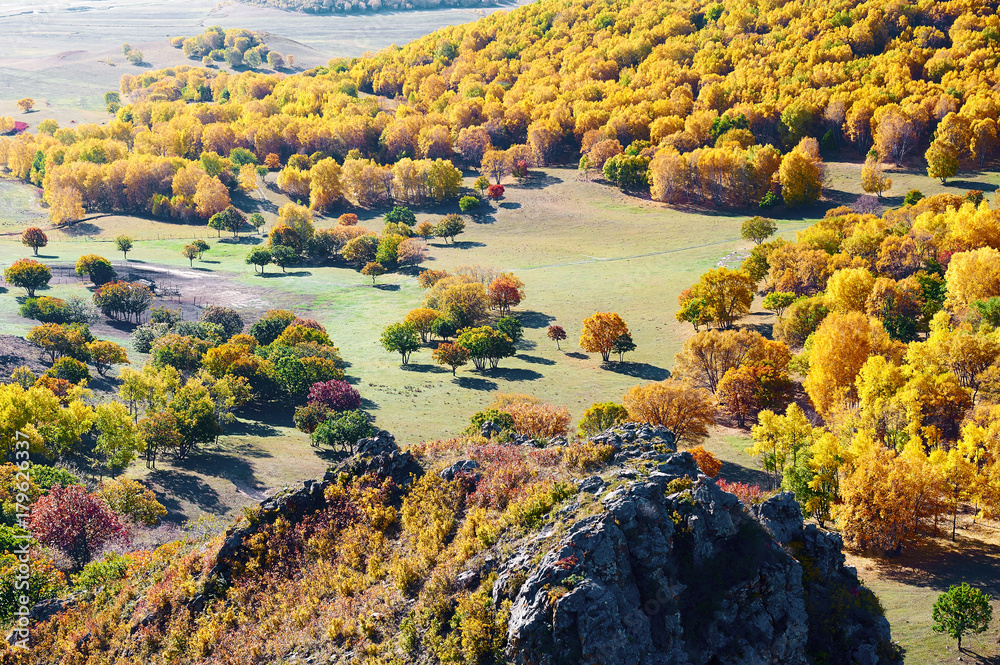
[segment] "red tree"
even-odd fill
[[[505,189],[503,185],[495,184],[497,185],[490,185],[487,191],[487,195],[490,199],[495,200],[501,199],[504,195]]]
[[[39,542],[61,550],[73,559],[77,569],[82,568],[103,545],[114,538],[128,538],[128,530],[120,519],[99,496],[87,492],[83,487],[77,486],[62,487],[58,484],[53,486],[49,493],[39,499],[32,507],[30,517],[30,531]]]
[[[567,334],[561,326],[553,325],[547,329],[547,336],[552,340],[557,342],[557,349],[561,349],[559,343],[567,338]]]
[[[344,380],[331,380],[330,381],[314,383],[309,391],[309,403],[313,405],[321,405],[337,411],[345,411],[359,408],[361,404],[361,396],[357,390]]]

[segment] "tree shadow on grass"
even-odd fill
[[[527,177],[523,178],[520,183],[521,189],[540,189],[563,182],[561,178],[539,171],[530,171]]]
[[[271,424],[254,420],[239,418],[226,426],[226,434],[236,436],[244,436],[267,437],[279,435],[279,430]]]
[[[421,373],[450,373],[450,370],[438,365],[422,364],[414,364],[403,365],[400,369],[410,372]]]
[[[497,368],[490,371],[490,375],[496,377],[512,382],[531,381],[543,378],[542,374],[534,370],[523,368]]]
[[[522,354],[518,354],[518,358],[524,361],[529,363],[549,366],[557,364],[556,362],[550,359],[534,356]]]
[[[469,249],[479,247],[486,247],[485,243],[480,242],[476,241],[457,241],[457,240],[450,244],[453,247],[461,249]]]
[[[579,352],[566,352],[565,355],[571,358],[583,360],[589,359],[589,355]]]
[[[218,448],[214,449],[197,450],[191,453],[185,459],[176,461],[175,466],[187,470],[200,472],[204,475],[224,479],[233,483],[239,491],[253,498],[259,498],[267,488],[258,479],[253,465],[245,457],[272,457],[269,453],[251,446],[240,446],[237,452]]]
[[[376,284],[372,286],[377,290],[384,291],[394,292],[400,290],[400,284]]]
[[[283,427],[294,427],[293,414],[292,410],[287,408],[287,405],[280,406],[276,404],[268,404],[260,405],[249,405],[240,412],[242,417],[256,422],[260,425],[266,425],[274,428]]]
[[[277,272],[263,273],[262,277],[270,279],[273,278],[296,277],[307,277],[313,274],[307,270],[297,270],[299,271],[283,272]]]
[[[228,507],[220,501],[218,493],[204,481],[193,474],[177,470],[155,469],[147,475],[146,480],[152,485],[158,501],[169,511],[164,519],[169,522],[182,523],[187,517],[181,504],[182,500],[197,506],[202,511],[218,515],[225,514]]]
[[[140,325],[133,322],[118,321],[118,320],[109,319],[104,322],[110,327],[121,332],[131,333]]]
[[[494,391],[500,386],[495,382],[487,379],[476,377],[464,376],[453,379],[453,383],[455,383],[460,387],[473,390],[488,391]]]
[[[603,368],[609,371],[620,374],[651,381],[661,381],[670,377],[670,371],[647,363],[623,362],[609,362],[601,364]]]
[[[361,402],[361,408],[366,411],[371,411],[378,410],[381,408],[377,403],[372,400],[368,398],[362,397]]]
[[[555,318],[547,314],[536,311],[528,310],[514,314],[518,319],[524,328],[538,329],[539,328],[548,327],[551,323],[555,321]]]
[[[960,533],[954,543],[945,538],[929,538],[905,548],[901,555],[872,561],[881,579],[887,579],[913,586],[946,589],[950,586],[968,582],[995,596],[1000,590],[1000,547],[965,536]]]
[[[523,206],[520,203],[507,201],[508,202],[502,202],[498,204],[500,208],[511,210],[519,209]]]
[[[237,237],[222,238],[217,240],[218,244],[241,245],[257,245],[262,243],[264,239],[258,236],[241,236]]]

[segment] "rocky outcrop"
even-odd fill
[[[602,513],[576,521],[561,540],[538,560],[529,543],[501,564],[493,591],[495,603],[512,600],[507,649],[510,660],[521,665],[638,664],[810,663],[813,654],[824,650],[829,662],[862,663],[894,662],[888,624],[866,601],[872,597],[843,562],[839,537],[804,525],[791,495],[778,495],[751,514],[734,496],[719,490],[711,479],[701,476],[689,453],[668,456],[650,476],[615,489],[601,497]],[[827,648],[830,641],[838,641],[838,648]],[[681,479],[698,478],[693,486]]]

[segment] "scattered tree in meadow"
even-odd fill
[[[372,277],[373,285],[376,284],[377,277],[384,275],[388,272],[382,264],[378,262],[369,262],[361,269],[361,274]]]
[[[772,220],[758,216],[746,220],[742,225],[741,230],[741,235],[743,239],[752,241],[757,245],[761,244],[776,232],[777,226]]]
[[[254,247],[248,254],[245,260],[246,263],[254,266],[256,272],[259,266],[260,274],[264,274],[265,266],[272,262],[272,255],[270,251],[263,247]]]
[[[127,260],[127,255],[134,245],[134,240],[131,236],[125,235],[120,235],[115,238],[116,249],[122,252],[125,260]]]
[[[110,261],[103,257],[92,254],[80,256],[75,265],[75,271],[77,275],[82,276],[86,275],[95,286],[100,286],[117,279],[117,275]]]
[[[636,345],[629,333],[624,333],[614,340],[612,348],[612,352],[618,354],[619,358],[619,362],[623,362],[624,354],[632,352],[636,349]]]
[[[454,376],[458,367],[464,366],[468,363],[470,356],[469,351],[460,345],[443,342],[432,352],[432,357],[436,363],[451,368]]]
[[[876,194],[878,198],[882,199],[882,193],[891,189],[892,184],[892,180],[885,175],[884,169],[877,156],[873,154],[869,154],[862,168],[862,189],[867,193],[872,193]]]
[[[708,427],[716,422],[716,412],[712,395],[708,391],[677,380],[668,379],[663,381],[636,386],[628,390],[623,398],[623,406],[628,410],[629,420],[644,423],[662,426],[673,432],[678,443],[696,444],[708,436]]]
[[[97,340],[86,345],[87,352],[91,362],[97,370],[100,376],[105,377],[109,369],[115,365],[129,364],[126,351],[122,346],[110,341]]]
[[[199,256],[199,252],[197,247],[193,244],[187,244],[182,248],[181,253],[183,257],[188,259],[190,267],[193,267],[193,260]]]
[[[17,105],[19,109],[24,113],[28,113],[34,108],[35,102],[32,98],[24,98],[17,101]]]
[[[144,285],[137,282],[114,281],[104,284],[94,292],[94,304],[104,315],[112,319],[140,323],[143,314],[152,304],[154,295],[150,289]]]
[[[557,350],[560,350],[560,342],[567,339],[567,334],[561,326],[556,325],[548,326],[547,333],[547,337],[557,343]]]
[[[418,333],[412,326],[405,323],[395,323],[386,327],[381,334],[380,343],[387,351],[400,353],[403,366],[408,364],[411,353],[420,349],[420,339]]]
[[[723,329],[732,328],[733,324],[748,313],[754,298],[756,283],[745,271],[721,267],[704,273],[698,283],[683,292],[679,298],[681,307],[676,316],[679,320],[689,320],[694,319],[693,323],[710,322]]]
[[[449,214],[440,221],[435,227],[434,231],[436,236],[454,242],[456,236],[464,232],[465,224],[464,220],[458,214]]]
[[[600,353],[604,362],[608,361],[616,340],[623,335],[629,334],[629,330],[623,319],[616,313],[606,313],[598,312],[583,321],[584,327],[579,342],[582,349],[590,353]]]
[[[456,344],[468,350],[470,358],[476,370],[485,370],[488,363],[490,369],[496,369],[502,359],[516,355],[516,349],[510,337],[504,333],[489,326],[482,326],[475,328],[466,328],[460,331],[456,340]]]
[[[989,596],[977,589],[964,582],[960,585],[950,586],[947,592],[942,593],[934,603],[932,613],[934,631],[944,633],[957,640],[958,651],[962,653],[962,638],[967,634],[981,634],[987,630],[992,619],[992,608]]]
[[[359,392],[346,381],[333,379],[328,381],[315,383],[309,388],[308,400],[310,404],[319,404],[332,411],[347,411],[360,408],[361,404],[361,397]]]
[[[524,298],[524,285],[522,281],[511,273],[503,273],[489,284],[488,295],[491,307],[497,310],[501,316],[506,316],[512,307],[517,307]]]
[[[404,319],[404,323],[410,325],[420,334],[421,342],[426,343],[429,335],[432,331],[433,322],[440,317],[441,313],[436,310],[428,308],[419,308],[410,311]]]
[[[927,173],[929,177],[940,179],[942,184],[946,183],[947,179],[957,175],[960,167],[959,157],[956,149],[947,142],[935,140],[926,152],[925,157],[927,164]]]
[[[277,244],[270,249],[271,257],[271,262],[281,267],[283,273],[286,272],[286,267],[293,265],[299,261],[299,256],[295,249],[286,245]]]
[[[505,194],[505,190],[504,186],[499,184],[490,185],[487,190],[487,197],[494,201],[497,201],[503,198]]]
[[[38,256],[38,249],[47,245],[48,241],[47,236],[42,229],[35,227],[29,227],[22,232],[21,239],[22,244],[33,249],[34,256]]]
[[[46,287],[51,279],[51,272],[48,266],[30,259],[19,259],[4,270],[4,279],[14,287],[25,289],[29,298],[34,298],[36,290]]]

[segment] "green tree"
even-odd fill
[[[286,245],[275,245],[270,249],[271,257],[271,262],[281,267],[282,272],[286,272],[286,267],[295,264],[299,259],[299,255],[293,248]]]
[[[636,345],[629,333],[625,333],[615,339],[612,348],[612,352],[618,354],[619,358],[619,362],[623,362],[623,358],[624,354],[634,351],[636,349]]]
[[[125,235],[120,235],[115,238],[116,250],[123,252],[124,259],[127,260],[127,255],[134,245],[134,240],[131,236]]]
[[[762,305],[764,309],[775,312],[776,316],[780,317],[786,308],[796,301],[798,297],[796,294],[788,292],[770,292],[764,299]]]
[[[352,453],[358,441],[374,435],[376,430],[369,421],[369,417],[365,412],[358,410],[352,410],[343,413],[337,417],[328,418],[315,429],[312,435],[312,440],[315,445],[325,445],[336,448],[341,447]]]
[[[453,242],[456,236],[464,232],[465,224],[464,220],[458,214],[449,214],[440,221],[435,227],[434,231],[436,236]]]
[[[962,637],[967,634],[980,634],[986,631],[992,618],[992,609],[989,597],[978,589],[974,588],[963,582],[961,585],[951,586],[948,591],[941,594],[933,605],[932,616],[934,622],[933,631],[944,633],[958,640],[958,650],[962,652]]]
[[[414,214],[408,207],[396,206],[385,215],[384,219],[386,223],[400,223],[411,227],[416,224],[416,219]]]
[[[237,209],[231,205],[209,218],[208,227],[217,230],[220,237],[222,230],[231,231],[235,238],[246,221],[246,217]]]
[[[248,254],[245,260],[245,263],[255,266],[255,273],[259,265],[260,274],[264,274],[264,272],[266,265],[272,262],[272,253],[268,249],[261,247],[254,247]]]
[[[401,353],[402,365],[408,365],[410,354],[420,348],[420,341],[419,334],[413,326],[405,323],[395,323],[386,327],[381,334],[380,343],[387,351]]]
[[[496,324],[497,330],[508,336],[511,340],[515,344],[521,340],[523,336],[523,326],[517,318],[512,316],[507,316],[498,320]]]
[[[777,225],[771,220],[760,216],[756,216],[743,222],[741,229],[741,235],[743,239],[752,241],[758,246],[777,231]]]
[[[265,225],[265,218],[259,213],[252,213],[247,220],[249,224],[253,227],[258,234],[260,233],[260,229]]]

